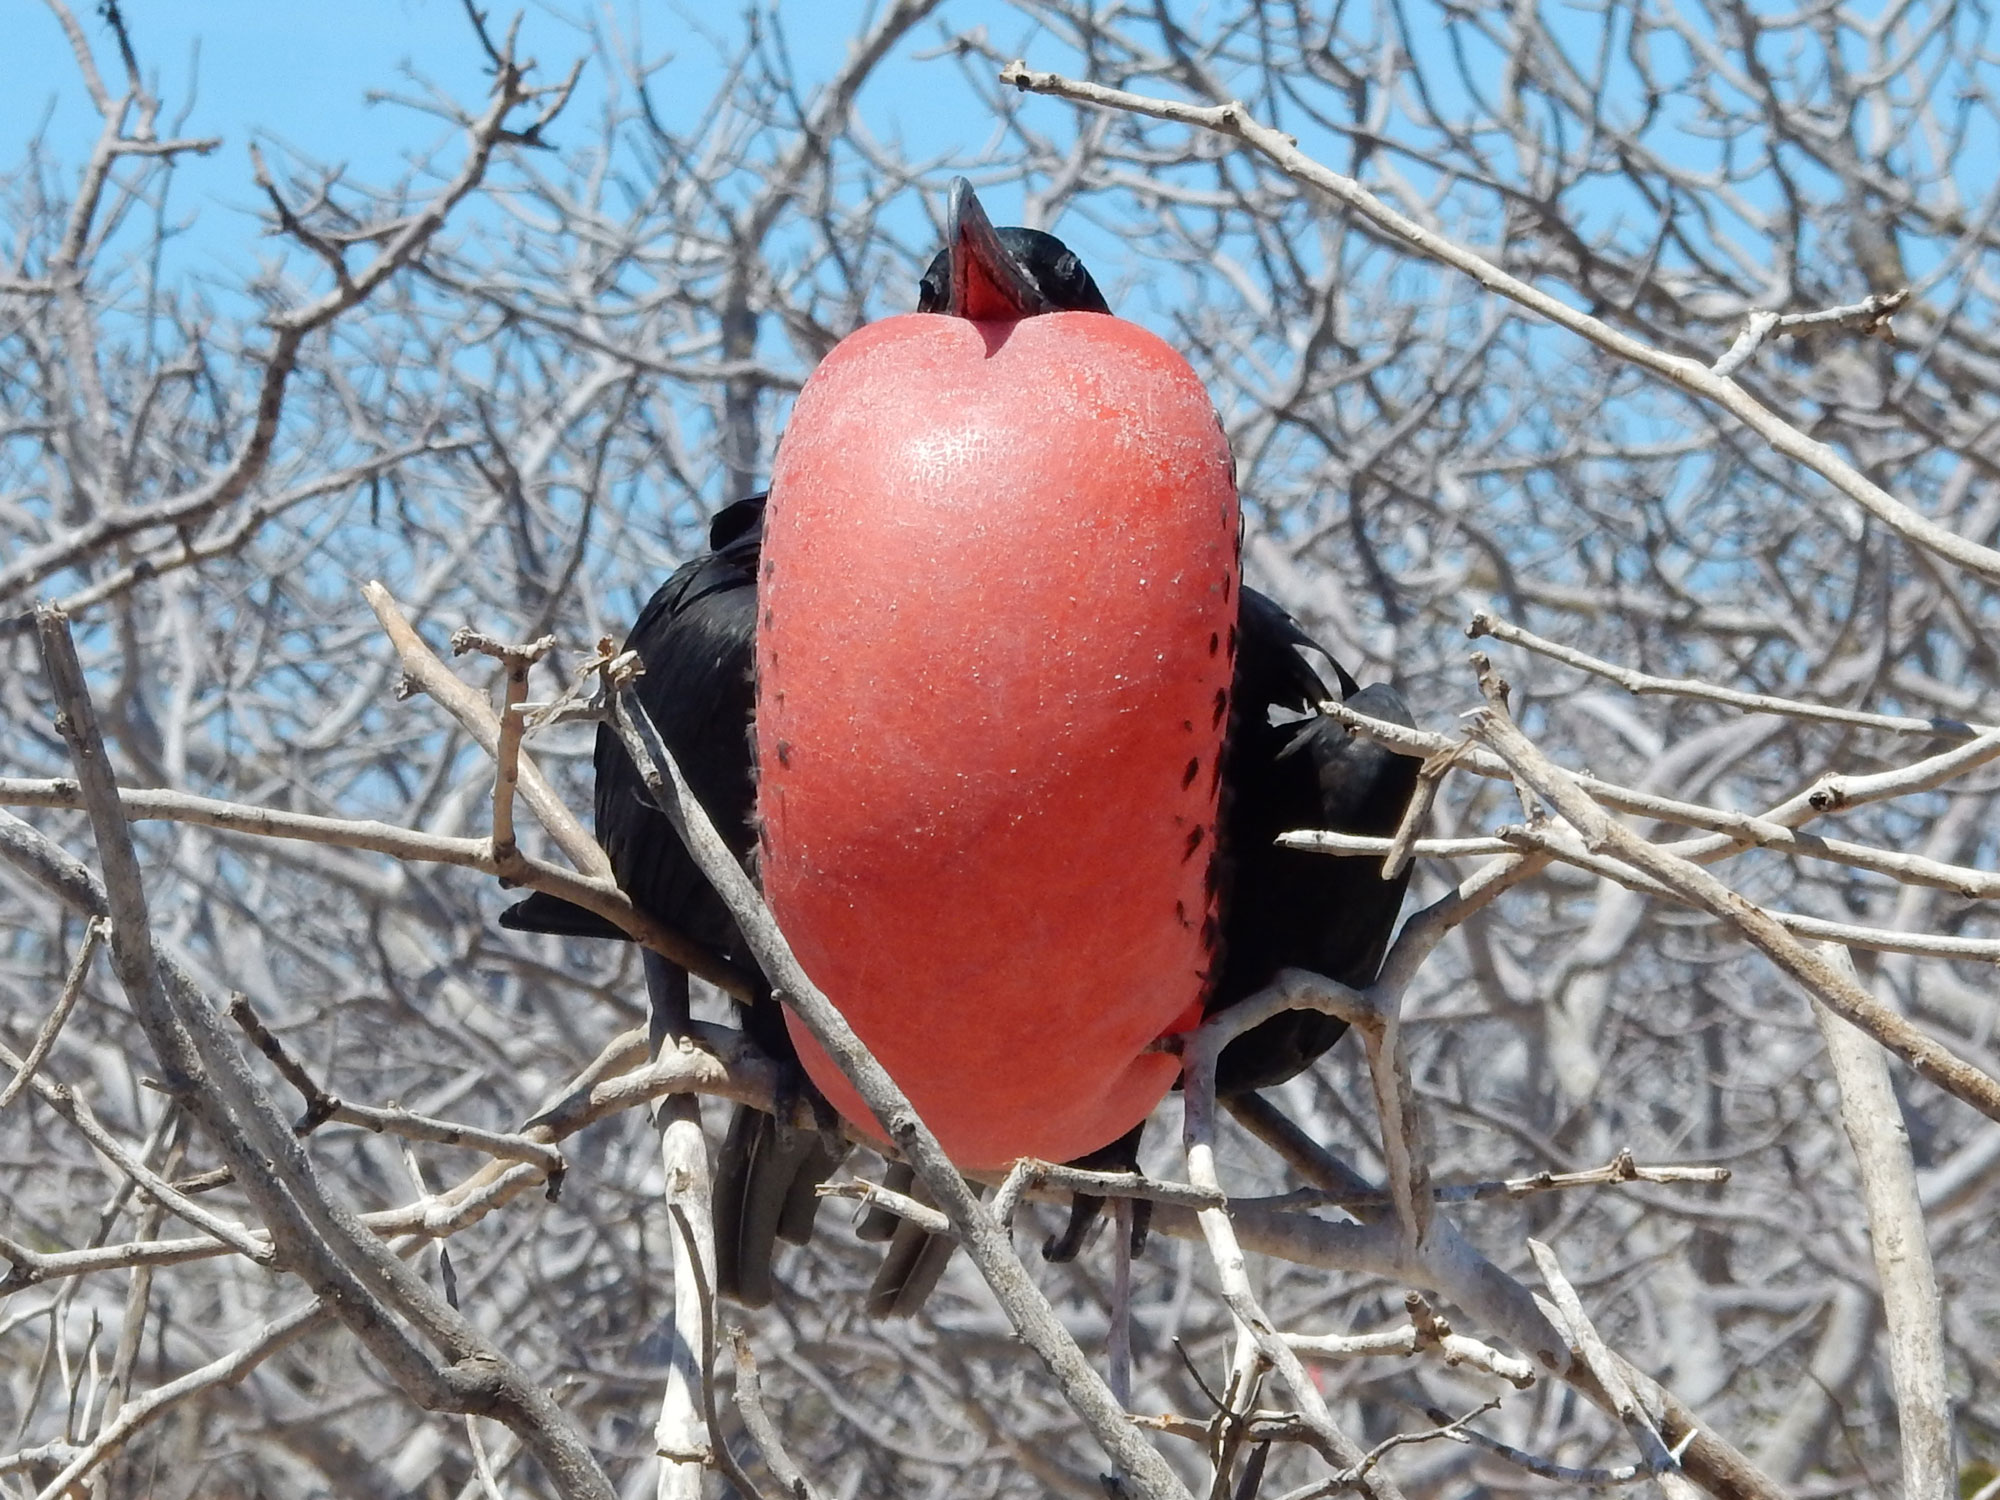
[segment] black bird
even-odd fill
[[[733,855],[746,863],[755,842],[752,725],[755,584],[765,497],[759,495],[728,506],[710,521],[709,551],[678,568],[646,604],[624,644],[645,666],[633,690]],[[636,905],[751,975],[753,994],[738,1007],[745,1034],[789,1072],[794,1089],[808,1091],[777,1003],[730,914],[649,794],[614,731],[601,726],[594,750],[596,831],[621,887]],[[718,1290],[748,1306],[764,1306],[771,1298],[770,1267],[776,1238],[802,1244],[810,1238],[818,1201],[814,1190],[838,1164],[839,1156],[819,1131],[798,1129],[757,1109],[737,1107],[718,1161],[715,1211]],[[514,930],[623,940],[622,930],[572,903],[537,893],[501,913],[500,924]],[[656,954],[645,954],[653,1047],[688,1017],[688,975]]]
[[[1373,980],[1400,908],[1407,877],[1384,882],[1378,859],[1329,857],[1275,846],[1276,834],[1305,826],[1368,834],[1394,831],[1414,787],[1417,761],[1394,754],[1314,712],[1330,693],[1302,653],[1317,648],[1279,604],[1242,588],[1232,710],[1224,756],[1220,831],[1223,926],[1210,1014],[1257,991],[1282,967],[1304,967],[1359,986]],[[645,664],[635,692],[733,853],[746,861],[754,845],[753,648],[764,496],[732,503],[710,523],[710,552],[679,567],[649,601],[625,643]],[[775,1240],[809,1240],[821,1182],[839,1163],[823,1136],[739,1106],[717,1163],[717,1289],[750,1307],[769,1302]],[[756,967],[732,919],[645,790],[614,732],[601,728],[595,750],[597,835],[633,904],[754,974]],[[984,269],[1041,310],[1109,312],[1108,303],[1080,261],[1058,238],[1032,230],[1003,227],[996,232],[1011,265]],[[1336,1041],[1343,1024],[1317,1013],[1294,1011],[1232,1041],[1219,1063],[1218,1089],[1242,1093],[1295,1075]],[[930,1243],[903,1227],[870,1296],[871,1311],[914,1312],[945,1265],[951,1242]],[[616,927],[559,899],[537,894],[501,914],[503,927],[581,937],[622,938]],[[776,1002],[760,984],[741,1010],[745,1030],[810,1096]],[[687,975],[649,952],[646,965],[655,1042],[687,1014]],[[964,290],[949,247],[935,258],[920,284],[919,311],[954,312]],[[1341,693],[1363,712],[1411,723],[1400,696],[1384,684],[1361,690],[1335,661]],[[1100,1205],[1080,1196],[1068,1231],[1044,1250],[1054,1260],[1074,1256]],[[1112,1169],[1136,1167],[1139,1130],[1081,1163]]]

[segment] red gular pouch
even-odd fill
[[[1068,1161],[1112,1142],[1145,1118],[1178,1076],[1178,1058],[1150,1044],[1196,1021],[1215,958],[1218,767],[1227,723],[1238,587],[1238,514],[1229,449],[1205,390],[1187,363],[1158,337],[1105,313],[1052,312],[1005,322],[914,314],[870,324],[837,345],[805,385],[774,463],[759,584],[756,734],[762,878],[769,905],[803,965],[903,1089],[954,1160],[967,1169],[1000,1169],[1022,1155]],[[818,1044],[788,1016],[807,1073],[849,1121],[878,1136],[872,1116]]]

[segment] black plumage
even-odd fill
[[[1314,711],[1331,694],[1304,654],[1318,649],[1280,605],[1246,587],[1240,601],[1230,727],[1224,750],[1220,831],[1223,927],[1209,1014],[1257,993],[1283,968],[1299,966],[1360,987],[1376,976],[1409,878],[1383,881],[1378,859],[1332,857],[1278,846],[1276,835],[1300,827],[1385,836],[1398,825],[1414,786],[1418,762],[1392,753]],[[754,842],[752,651],[764,496],[725,508],[711,524],[711,551],[679,568],[647,604],[625,645],[645,663],[635,691],[732,852],[746,860]],[[754,1109],[736,1110],[718,1162],[716,1215],[719,1289],[752,1307],[770,1300],[770,1258],[779,1237],[800,1244],[810,1237],[816,1185],[838,1165],[816,1132],[793,1129]],[[614,734],[601,729],[595,750],[597,830],[619,882],[638,906],[753,973],[756,968],[730,916],[656,806]],[[1225,1095],[1268,1087],[1292,1077],[1336,1042],[1345,1025],[1318,1012],[1294,1011],[1273,1018],[1230,1043],[1218,1065],[1218,1090]],[[870,1300],[881,1312],[912,1312],[942,1269],[946,1249],[905,1233],[892,1249]],[[558,899],[536,894],[502,914],[503,927],[584,937],[622,937],[610,923]],[[762,990],[741,1008],[745,1029],[763,1050],[794,1068],[797,1060],[776,1001]],[[1362,713],[1410,724],[1401,696],[1385,684],[1361,689],[1334,663],[1344,698]],[[1052,1260],[1074,1256],[1099,1204],[1085,1197],[1068,1231],[1047,1248]],[[1137,1131],[1086,1159],[1101,1170],[1136,1168]],[[649,965],[657,1018],[667,998]]]
[[[1276,847],[1275,835],[1299,827],[1386,834],[1402,819],[1418,766],[1314,713],[1329,691],[1302,653],[1317,649],[1280,605],[1248,588],[1241,589],[1231,716],[1220,772],[1221,929],[1208,1006],[1210,1013],[1256,993],[1283,967],[1305,967],[1362,986],[1379,966],[1408,880],[1382,881],[1377,859],[1335,858]],[[712,521],[709,552],[678,569],[646,605],[626,644],[645,665],[636,692],[732,852],[746,861],[754,842],[753,651],[764,496],[730,505]],[[838,1162],[817,1132],[795,1130],[758,1111],[737,1110],[718,1161],[716,1215],[719,1290],[752,1307],[769,1301],[774,1240],[809,1238],[818,1185]],[[1110,312],[1104,296],[1076,256],[1054,236],[1019,228],[992,229],[963,182],[953,185],[948,242],[920,281],[919,311],[952,315],[1025,317],[1053,311]],[[595,750],[597,830],[618,880],[635,905],[755,974],[735,924],[647,793],[614,734],[601,729]],[[1225,1093],[1251,1091],[1292,1077],[1338,1039],[1342,1023],[1316,1013],[1294,1011],[1235,1039],[1220,1060],[1218,1086]],[[869,1298],[875,1312],[910,1312],[919,1306],[949,1257],[949,1242],[930,1244],[902,1223]],[[502,915],[504,927],[577,936],[622,937],[609,923],[556,899],[537,894]],[[801,1073],[777,1003],[761,987],[741,1005],[745,1030],[818,1102]],[[656,1041],[686,1009],[686,976],[661,961],[646,964]],[[1408,724],[1403,700],[1386,685],[1360,690],[1335,663],[1343,695],[1361,710]],[[1079,1196],[1068,1230],[1044,1249],[1053,1260],[1074,1256],[1101,1203]],[[1137,1169],[1138,1128],[1083,1160],[1100,1169]]]
[[[1369,716],[1409,726],[1414,723],[1400,693],[1385,683],[1362,688],[1272,600],[1248,587],[1242,591],[1230,730],[1224,753],[1221,834],[1224,925],[1220,976],[1205,1008],[1210,1015],[1256,994],[1286,967],[1306,969],[1359,988],[1374,982],[1408,887],[1408,867],[1394,880],[1382,880],[1380,859],[1333,856],[1278,845],[1279,834],[1305,828],[1384,837],[1394,834],[1415,789],[1419,761],[1395,753],[1315,711],[1333,695],[1306,658],[1315,651],[1333,664],[1346,705]],[[1217,1063],[1217,1090],[1224,1096],[1270,1087],[1295,1075],[1339,1040],[1346,1023],[1320,1012],[1299,1009],[1276,1016],[1231,1042]]]
[[[624,644],[644,664],[634,692],[733,855],[746,862],[754,845],[753,656],[756,591],[764,496],[727,506],[711,522],[709,551],[678,568],[646,604]],[[646,790],[617,736],[608,727],[599,729],[594,752],[596,830],[616,879],[636,906],[741,967],[758,988],[738,1009],[746,1034],[791,1073],[795,1090],[807,1090],[778,1002],[771,996],[731,916]],[[839,1162],[818,1131],[797,1129],[760,1110],[736,1107],[717,1163],[715,1211],[718,1289],[749,1307],[769,1303],[771,1260],[777,1238],[805,1243],[819,1202],[813,1190]],[[620,929],[559,898],[536,894],[501,913],[502,927],[580,937],[623,938]],[[655,1046],[686,1009],[686,975],[662,961],[646,965]]]

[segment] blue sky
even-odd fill
[[[437,131],[403,108],[368,102],[370,92],[403,92],[415,77],[475,101],[483,92],[482,63],[460,0],[344,0],[339,6],[252,0],[125,0],[124,14],[145,72],[172,111],[196,94],[187,133],[220,135],[240,177],[245,143],[253,137],[276,138],[324,159],[352,161],[359,174],[392,167],[403,148]],[[581,7],[532,5],[523,10],[523,51],[556,75],[589,47],[581,22],[608,18],[628,34],[641,37],[649,54],[674,58],[674,76],[686,79],[690,101],[704,97],[717,75],[714,42],[741,29],[729,9],[614,0],[595,13]],[[22,143],[47,114],[51,139],[70,153],[86,147],[97,123],[54,14],[35,0],[7,0],[7,87],[0,91],[0,142]],[[871,6],[858,0],[790,0],[783,19],[804,72],[818,72],[835,61]],[[92,0],[73,0],[73,13],[100,51],[100,68],[115,66],[115,54]],[[515,11],[502,0],[481,0],[497,33]],[[1020,17],[1001,8],[958,5],[952,11],[961,18],[988,8],[1025,35]]]
[[[387,182],[400,176],[406,158],[452,133],[443,121],[376,95],[423,95],[431,87],[475,105],[484,95],[483,61],[460,0],[346,0],[339,5],[243,0],[125,0],[124,13],[145,74],[163,104],[161,130],[222,139],[212,157],[184,159],[173,189],[173,204],[195,223],[179,251],[187,267],[242,272],[257,243],[248,144],[281,145],[313,161],[344,165],[359,182]],[[671,58],[655,97],[671,125],[691,120],[719,81],[721,52],[742,30],[735,8],[609,0],[603,6],[533,4],[523,12],[522,54],[536,58],[551,81],[592,48],[584,24],[610,25],[640,41],[645,56]],[[0,77],[0,170],[12,170],[38,132],[58,166],[72,170],[86,158],[99,123],[54,13],[35,0],[0,0],[8,56]],[[938,36],[935,24],[919,31],[883,68],[864,97],[870,125],[927,152],[977,148],[993,126],[983,111],[967,110],[954,63],[914,59]],[[787,0],[780,11],[793,56],[809,85],[838,67],[850,39],[877,7],[862,0]],[[1018,12],[981,0],[958,0],[948,8],[955,25],[986,24],[997,46],[1027,45],[1033,28]],[[119,89],[117,53],[92,0],[73,0],[73,12],[93,43],[110,88]],[[554,141],[582,134],[603,88],[603,69],[593,61]],[[503,0],[484,0],[497,33],[515,11]]]
[[[340,5],[274,0],[124,0],[124,11],[145,69],[166,106],[163,128],[185,110],[184,132],[221,137],[222,147],[209,159],[186,158],[172,189],[175,212],[195,222],[173,253],[177,269],[222,272],[220,279],[240,285],[260,247],[247,149],[252,140],[283,144],[312,161],[344,165],[352,181],[381,184],[399,178],[405,160],[450,134],[443,121],[374,95],[423,93],[432,84],[457,100],[476,102],[483,94],[482,61],[460,0],[346,0]],[[534,0],[523,15],[524,48],[551,78],[592,49],[588,27],[614,28],[648,57],[671,59],[656,81],[655,102],[673,126],[692,123],[720,79],[721,58],[743,29],[739,7],[687,0]],[[0,0],[8,52],[0,73],[0,171],[11,168],[39,129],[66,177],[85,156],[98,124],[57,21],[41,0]],[[943,23],[934,17],[899,48],[863,95],[862,112],[872,131],[903,140],[907,156],[977,158],[994,125],[986,109],[968,99],[955,61],[921,57],[936,47]],[[832,73],[878,0],[780,0],[777,9],[807,87]],[[1068,50],[1000,0],[950,0],[940,13],[954,29],[984,28],[994,48],[1054,68],[1072,64]],[[1712,164],[1720,147],[1669,97],[1648,143],[1671,160]],[[1648,237],[1655,211],[1602,179],[1565,200],[1585,225],[1629,218]],[[554,141],[572,145],[588,135],[606,70],[594,59]],[[1958,163],[1968,198],[1980,196],[2000,162],[1990,121]],[[1425,71],[1432,95],[1448,114],[1471,108],[1441,47]],[[1569,42],[1579,60],[1597,53],[1596,31],[1559,3],[1543,14],[1558,33],[1583,28]],[[78,19],[97,46],[101,67],[115,67],[115,54],[93,0],[73,0]],[[1115,270],[1122,246],[1095,243],[1087,228],[1079,247]],[[1037,123],[1063,135],[1060,106],[1031,105]],[[1335,163],[1346,158],[1347,144],[1331,137],[1306,142]],[[1740,183],[1751,202],[1775,198],[1775,182]],[[514,13],[508,0],[484,0],[498,29]],[[1498,59],[1476,56],[1472,72],[1499,81]],[[1003,223],[1017,217],[1003,191],[988,206]],[[1686,65],[1655,45],[1669,80]],[[1426,170],[1403,159],[1397,165],[1423,187]],[[1422,23],[1409,39],[1419,49],[1436,39]],[[1309,122],[1290,121],[1303,140],[1315,134]]]
[[[186,108],[181,134],[222,137],[222,149],[212,158],[186,163],[180,188],[195,197],[245,204],[249,171],[246,146],[253,139],[282,141],[320,159],[349,162],[363,179],[393,176],[402,152],[442,133],[442,126],[394,106],[367,102],[368,90],[407,87],[410,68],[463,97],[476,99],[482,90],[470,31],[457,0],[356,0],[337,6],[227,0],[133,1],[124,8],[142,66],[164,104],[163,129]],[[0,139],[15,153],[46,118],[48,140],[59,161],[73,165],[87,150],[98,121],[53,13],[29,0],[11,0],[9,87],[0,93]],[[100,68],[116,68],[116,55],[93,6],[83,0],[75,14],[98,50]],[[551,19],[538,13],[527,26],[532,42],[557,41]]]

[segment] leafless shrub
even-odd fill
[[[178,156],[112,7],[100,31],[58,7],[105,132],[79,171],[32,148],[3,186],[9,263],[0,271],[0,1490],[55,1495],[697,1493],[705,1452],[656,1456],[675,1350],[713,1356],[687,1306],[697,1183],[665,1192],[637,1104],[670,1093],[770,1099],[769,1070],[726,1032],[644,1066],[636,950],[501,936],[495,873],[617,906],[561,808],[583,803],[586,730],[558,723],[527,741],[548,782],[494,796],[514,732],[427,653],[453,629],[555,638],[505,702],[552,697],[765,466],[791,390],[848,329],[905,305],[928,246],[923,212],[951,168],[1052,223],[1202,370],[1237,448],[1251,570],[1364,677],[1392,676],[1418,705],[1438,794],[1422,836],[1412,918],[1381,982],[1360,996],[1293,975],[1269,999],[1343,1009],[1356,1039],[1270,1111],[1217,1118],[1196,1050],[1147,1160],[1167,1236],[1133,1269],[1133,1409],[1178,1479],[1132,1469],[1134,1493],[1513,1491],[1643,1478],[1726,1496],[1881,1487],[1937,1496],[1999,1444],[1992,619],[2000,579],[1992,14],[1979,5],[877,6],[844,59],[804,60],[762,11],[689,129],[657,107],[679,78],[604,32],[580,42],[594,113],[490,29],[493,94],[419,101],[458,128],[404,183],[369,188],[301,164],[247,169],[269,204],[268,272],[221,300],[158,276],[159,209]],[[999,1297],[961,1263],[913,1324],[867,1324],[857,1293],[873,1254],[827,1216],[753,1323],[755,1363],[683,1359],[677,1432],[774,1490],[799,1475],[821,1494],[1098,1494],[1108,1407],[1012,1335],[1042,1296],[1099,1366],[1114,1319],[1113,1265],[1030,1257]],[[977,161],[920,160],[871,113],[886,67],[996,125]]]

